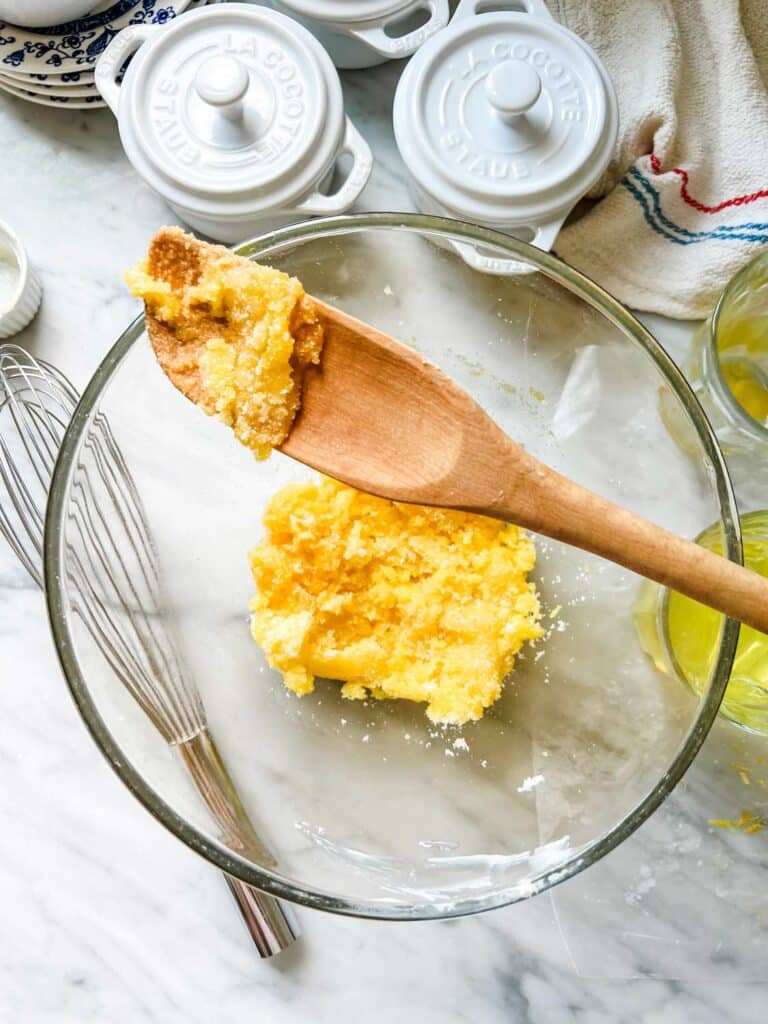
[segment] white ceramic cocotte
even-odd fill
[[[96,85],[118,119],[121,142],[135,170],[190,227],[216,240],[233,243],[281,225],[316,215],[344,213],[357,199],[371,174],[371,150],[345,115],[339,76],[326,52],[311,33],[284,15],[262,7],[237,3],[201,9],[161,26],[138,26],[126,29],[113,40],[96,65]],[[330,195],[328,191],[343,153],[350,157],[343,181]],[[121,85],[119,74],[129,56],[133,56]]]
[[[489,5],[483,0],[462,0],[449,26],[425,44],[408,63],[399,82],[394,105],[394,128],[399,151],[408,169],[416,203],[422,212],[449,216],[505,231],[549,251],[568,212],[604,173],[615,144],[618,128],[618,107],[612,83],[598,56],[582,39],[555,22],[541,0],[519,0],[508,5],[517,10],[481,12]],[[520,265],[456,243],[466,261],[478,269],[496,273],[519,272]]]
[[[298,20],[316,36],[327,50],[336,66],[343,69],[358,69],[376,66],[388,60],[408,57],[432,35],[447,24],[449,19],[449,0],[263,0],[265,4]],[[415,23],[417,27],[411,28],[410,23]]]
[[[40,283],[29,262],[25,248],[18,236],[9,225],[0,221],[0,339],[5,339],[13,336],[25,328],[35,316],[40,305],[42,291]]]

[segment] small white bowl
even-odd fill
[[[6,339],[16,334],[25,328],[37,313],[40,304],[42,292],[41,286],[29,263],[25,248],[13,230],[0,220],[0,264],[10,265],[17,273],[16,281],[8,291],[0,290],[0,339]]]
[[[27,27],[41,27],[58,26],[79,18],[93,10],[97,5],[97,0],[0,0],[0,20]]]

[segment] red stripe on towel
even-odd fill
[[[768,197],[768,189],[762,189],[746,195],[738,196],[724,200],[716,205],[707,205],[694,198],[688,191],[689,176],[687,171],[681,168],[672,168],[673,172],[682,178],[680,192],[683,200],[690,206],[704,213],[713,214],[729,207],[746,205],[762,198]],[[655,175],[662,174],[661,162],[656,154],[650,154],[651,167]]]

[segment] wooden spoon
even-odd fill
[[[763,632],[768,632],[768,580],[605,500],[547,467],[510,439],[466,392],[411,348],[321,301],[313,298],[325,330],[321,365],[304,370],[301,407],[281,450],[290,457],[358,489],[392,500],[466,510],[508,521],[598,555],[712,607]],[[187,358],[182,375],[166,359],[170,341],[167,328],[148,315],[148,331],[162,366],[173,382],[194,401],[199,389],[196,375]]]

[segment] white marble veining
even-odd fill
[[[0,544],[0,1015],[0,1022],[128,1024],[263,1021],[276,1024],[335,1021],[476,1022],[707,1024],[764,1022],[768,1008],[765,966],[768,961],[768,834],[748,835],[711,828],[707,820],[768,810],[768,789],[755,783],[768,775],[766,741],[750,740],[725,723],[717,726],[687,778],[661,810],[619,849],[581,876],[536,900],[477,918],[445,923],[398,925],[356,921],[301,911],[306,939],[274,962],[258,962],[216,873],[157,825],[110,772],[81,724],[58,670],[40,595]],[[17,227],[44,282],[42,312],[18,340],[59,365],[81,386],[137,308],[122,286],[122,270],[142,251],[152,230],[173,218],[137,179],[123,157],[114,120],[108,112],[70,112],[37,108],[3,95],[0,99],[0,215]],[[344,75],[348,111],[373,147],[377,167],[359,209],[411,209],[388,118],[399,65]],[[653,327],[679,355],[688,333],[656,319]],[[732,766],[735,761],[753,766],[749,788]]]

